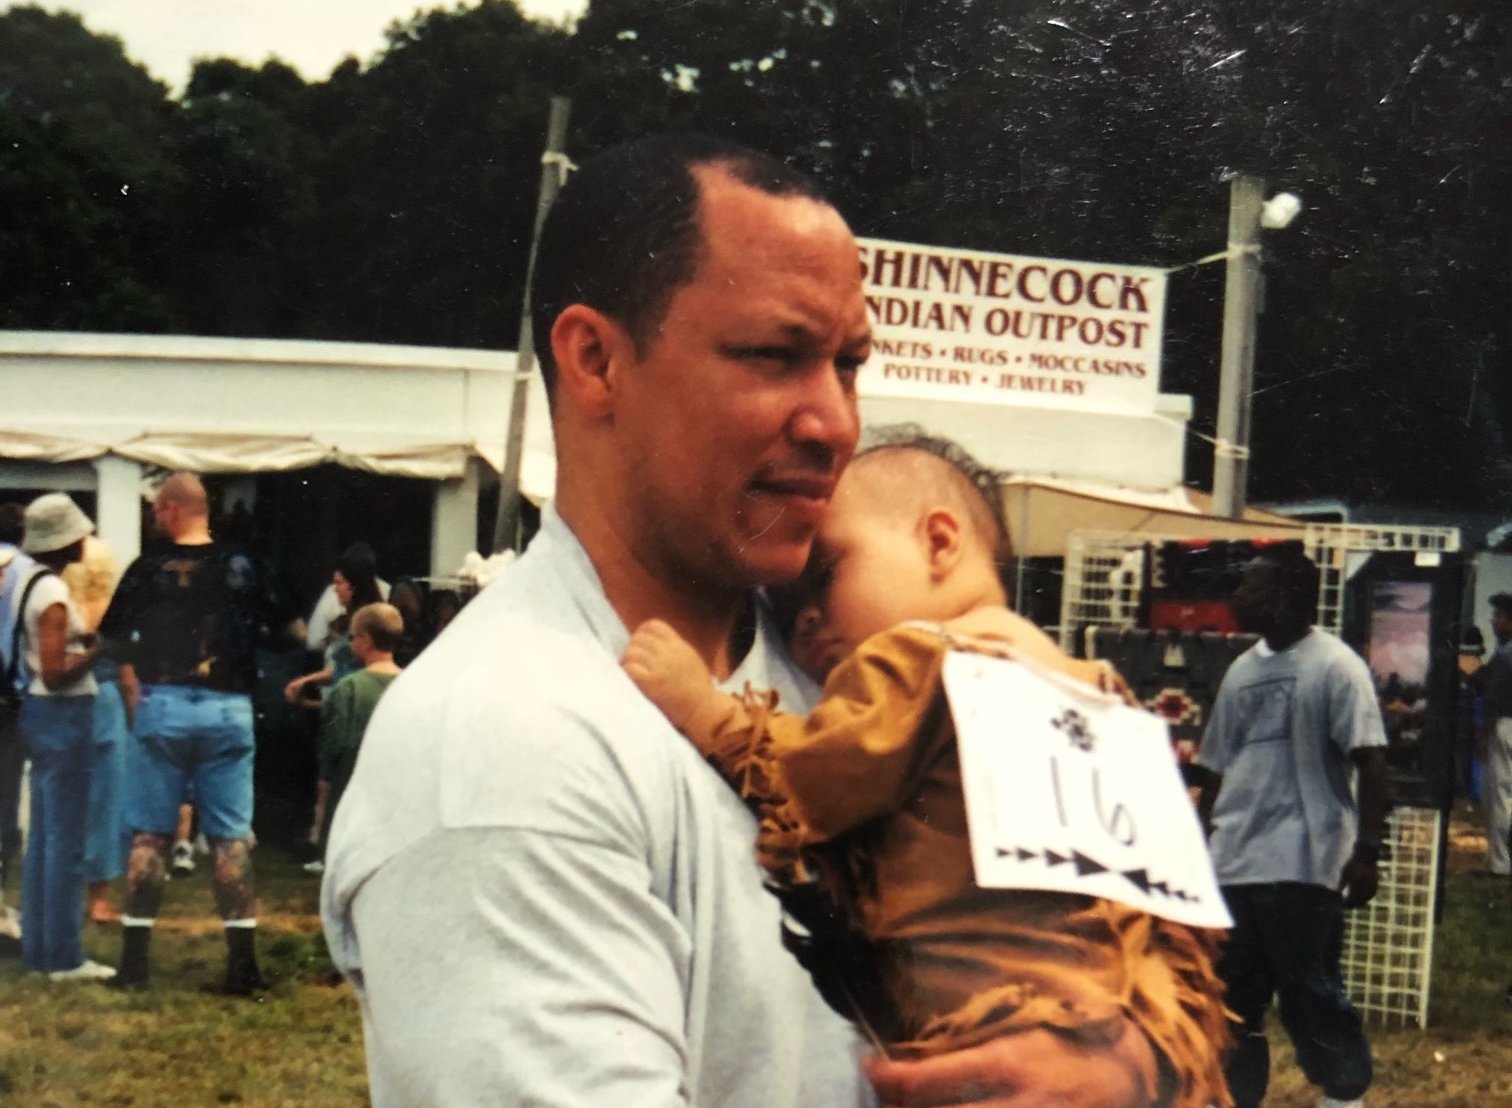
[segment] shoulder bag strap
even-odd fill
[[[42,567],[35,571],[22,588],[15,614],[15,619],[5,675],[5,691],[13,690],[19,673],[19,661],[21,636],[24,625],[26,608],[35,586],[44,577],[54,573],[50,568]]]

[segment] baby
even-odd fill
[[[1128,1020],[1154,1045],[1155,1062],[1143,1076],[1148,1103],[1193,1108],[1230,1104],[1219,1061],[1228,1036],[1222,988],[1212,966],[1217,937],[1115,902],[1071,893],[982,888],[975,884],[954,728],[940,677],[947,650],[964,649],[1016,658],[1107,690],[1123,687],[1111,669],[1069,658],[1035,626],[1008,610],[996,563],[1008,544],[990,476],[953,444],[922,438],[863,451],[843,476],[818,534],[809,571],[790,600],[792,656],[824,689],[823,700],[808,717],[778,713],[771,695],[718,692],[699,656],[666,624],[651,620],[636,629],[622,661],[630,677],[752,806],[759,821],[757,855],[785,907],[816,935],[804,960],[828,1001],[898,1056],[917,1057],[973,1046],[1014,1031],[1046,1028],[1089,1050],[1113,1049]],[[816,898],[834,911],[812,910]]]

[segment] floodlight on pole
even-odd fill
[[[1243,516],[1246,500],[1255,337],[1263,297],[1260,239],[1260,229],[1279,230],[1288,226],[1302,210],[1301,199],[1287,191],[1263,201],[1264,183],[1260,178],[1241,174],[1232,178],[1229,224],[1218,411],[1214,457],[1213,500],[1215,514],[1232,519]]]
[[[1284,230],[1302,210],[1302,202],[1295,194],[1288,192],[1281,192],[1264,202],[1261,209],[1260,224],[1264,230]]]

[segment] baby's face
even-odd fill
[[[911,619],[933,619],[928,549],[921,531],[891,514],[876,511],[848,476],[843,478],[817,533],[809,567],[793,589],[798,590],[797,614],[789,640],[789,649],[800,669],[821,683],[835,665],[870,636]]]

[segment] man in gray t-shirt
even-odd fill
[[[1362,906],[1375,896],[1387,808],[1385,736],[1373,683],[1363,660],[1335,637],[1313,628],[1319,581],[1317,567],[1291,544],[1279,544],[1248,565],[1233,604],[1241,628],[1263,635],[1225,674],[1197,762],[1204,772],[1200,809],[1209,832],[1214,868],[1236,924],[1219,966],[1236,1023],[1236,1045],[1225,1068],[1237,1108],[1256,1108],[1264,1099],[1270,1066],[1263,1022],[1273,997],[1279,997],[1281,1015],[1305,1074],[1325,1092],[1324,1108],[1358,1105],[1373,1075],[1370,1054],[1359,1017],[1344,991],[1340,966],[1344,909]]]

